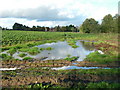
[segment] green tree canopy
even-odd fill
[[[99,25],[97,21],[95,19],[91,18],[90,19],[86,19],[83,23],[82,26],[81,26],[84,33],[95,33],[99,32]]]
[[[114,30],[113,23],[114,23],[113,18],[111,14],[109,14],[105,16],[102,21],[101,28],[101,32],[105,33],[112,32]]]

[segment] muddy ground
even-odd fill
[[[13,67],[21,68],[20,70],[10,71],[2,71],[2,87],[7,87],[23,85],[28,85],[32,83],[36,83],[49,82],[53,84],[60,85],[67,87],[69,87],[73,86],[77,83],[79,82],[84,83],[95,82],[99,82],[104,81],[112,83],[115,82],[117,83],[120,82],[120,77],[119,79],[120,73],[115,74],[114,72],[113,74],[107,73],[105,75],[103,71],[102,74],[98,74],[84,73],[79,73],[78,74],[79,70],[64,70],[59,71],[48,69],[44,69],[41,67],[59,67],[73,65],[75,66],[73,63],[77,63],[76,66],[81,66],[92,67],[109,67],[113,68],[118,67],[120,66],[120,62],[119,61],[111,62],[113,63],[104,64],[100,64],[87,61],[80,61],[82,62],[74,61],[72,62],[64,60],[49,60],[45,61],[41,60],[34,60],[33,59],[24,61],[15,60],[1,61],[2,65],[0,67],[5,68],[15,68]],[[108,52],[106,51],[109,50],[109,47],[113,47],[116,51],[118,47],[116,46],[105,44],[98,44],[100,45],[95,45],[96,49],[100,49],[100,47],[103,47],[107,49],[104,49],[104,52]]]

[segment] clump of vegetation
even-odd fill
[[[14,60],[21,60],[17,58],[17,59]]]
[[[97,51],[92,53],[91,53],[88,55],[87,56],[85,60],[92,62],[96,62],[100,64],[106,64],[116,60],[116,57],[115,56],[111,56],[106,54],[101,54]]]
[[[41,51],[45,50],[45,48],[40,48]]]
[[[93,83],[92,82],[88,84],[86,88],[120,88],[119,84],[120,86],[120,84],[116,83],[112,83],[112,84],[105,82]]]
[[[47,47],[46,50],[52,50],[54,48],[50,47]]]
[[[77,70],[76,74],[80,74],[81,73],[86,74],[99,75],[119,75],[120,71],[120,69],[118,68],[113,68],[109,69],[91,69],[85,70],[83,69]]]
[[[74,61],[78,59],[80,57],[74,57],[76,56],[72,57],[67,57],[63,60],[71,61]]]
[[[17,51],[25,52],[28,52],[30,48],[22,48]]]
[[[36,83],[38,84],[33,84],[25,86],[28,88],[32,88],[30,89],[34,88],[41,89],[48,88],[52,85],[48,84],[44,85],[43,83]]]
[[[2,71],[3,75],[8,75],[13,76],[17,75],[16,71],[3,71],[3,73]]]
[[[21,57],[23,57],[27,55],[28,54],[22,53],[18,55]]]
[[[28,52],[28,53],[32,55],[35,55],[41,52],[39,51],[38,47],[33,47],[29,49]]]
[[[72,55],[68,54],[67,57],[70,57]]]
[[[28,85],[24,85],[20,87],[26,88],[35,89],[46,89],[59,88],[65,88],[59,85],[54,85],[50,83],[46,83],[44,82],[42,83],[35,83]]]
[[[67,41],[70,46],[72,46],[72,48],[75,48],[80,47],[76,45],[76,41],[75,40],[71,40],[71,39]]]
[[[34,59],[30,57],[26,57],[22,59],[25,60],[29,60]]]
[[[28,43],[27,45],[28,47],[32,47],[36,44],[32,43]]]
[[[9,52],[11,56],[12,55],[17,51],[16,48],[13,48],[9,49],[8,54]]]
[[[6,54],[0,54],[0,58],[3,58],[0,60],[9,60],[13,59],[12,56],[10,56]]]

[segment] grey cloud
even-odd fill
[[[22,18],[31,19],[31,20],[35,19],[39,21],[59,21],[70,20],[73,18],[70,18],[66,15],[59,15],[60,9],[56,8],[51,8],[51,6],[40,6],[42,7],[34,8],[24,9],[10,10],[4,11],[0,13],[0,18],[6,18],[10,17],[17,18]]]

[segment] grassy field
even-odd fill
[[[5,46],[11,46],[13,45],[25,43],[34,41],[38,41],[51,40],[63,40],[67,38],[78,39],[84,40],[88,40],[101,41],[101,42],[104,41],[109,40],[108,42],[112,43],[113,44],[117,45],[118,38],[118,34],[111,33],[107,34],[83,34],[78,33],[66,32],[40,32],[34,31],[36,32],[32,31],[2,31],[2,44],[3,48]],[[117,43],[114,43],[115,42]]]
[[[119,61],[120,57],[118,53],[118,42],[119,42],[118,38],[118,34],[114,33],[108,33],[88,34],[84,34],[69,32],[47,32],[27,31],[2,31],[2,51],[8,50],[8,52],[10,56],[6,54],[1,54],[0,56],[2,59],[2,67],[9,67],[7,68],[14,67],[19,67],[23,68],[21,70],[9,71],[3,71],[2,76],[3,87],[7,87],[32,88],[67,88],[72,89],[76,87],[85,89],[88,88],[119,88],[119,81],[120,83],[119,77],[120,73],[118,67],[120,66],[120,62]],[[77,48],[76,42],[74,41],[78,40],[82,40],[95,41],[94,43],[95,47],[96,50],[100,50],[104,52],[104,54],[101,54],[97,52],[97,51],[90,54],[86,57],[84,61],[80,62],[79,62],[72,60],[77,58],[75,57],[69,58],[69,57],[62,60],[51,60],[47,61],[33,60],[35,59],[29,57],[25,57],[23,61],[21,60],[12,58],[12,55],[17,51],[21,51],[26,52],[32,55],[37,55],[35,54],[39,53],[44,50],[50,50],[54,49],[50,47],[46,48],[40,48],[40,50],[39,51],[37,47],[34,47],[34,46],[46,43],[48,43],[60,41],[64,41],[65,39],[68,43],[70,45],[74,48]],[[107,67],[112,67],[112,69],[105,69],[81,70],[83,69],[77,70],[61,70],[55,71],[48,68],[54,67],[58,67],[67,65],[71,65],[71,61],[72,63],[73,61],[78,63],[77,66],[88,66],[92,67],[96,66]],[[18,55],[22,57],[26,56],[25,52]],[[90,44],[94,42],[92,42],[86,42],[83,44]],[[42,68],[45,67],[49,67],[45,69]]]

